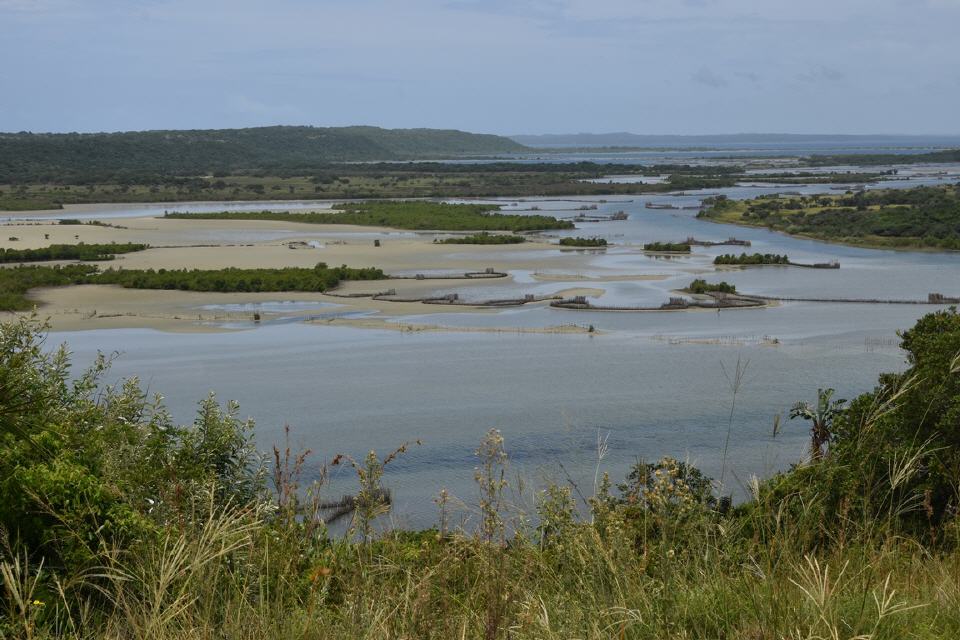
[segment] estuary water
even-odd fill
[[[343,452],[359,458],[372,448],[382,455],[406,441],[422,441],[387,469],[386,482],[394,494],[393,523],[400,526],[430,526],[437,520],[432,498],[443,488],[464,501],[464,518],[476,496],[473,480],[476,446],[487,429],[500,428],[504,435],[518,504],[532,507],[534,490],[545,481],[573,482],[584,495],[590,495],[598,470],[619,481],[634,462],[668,455],[688,460],[724,482],[724,491],[742,497],[751,475],[764,477],[799,460],[806,450],[806,424],[786,419],[794,401],[815,398],[818,387],[833,387],[846,399],[873,388],[878,374],[905,366],[896,335],[936,306],[788,302],[774,308],[670,313],[610,313],[565,311],[537,305],[487,313],[447,313],[403,320],[499,332],[408,332],[300,324],[234,325],[245,330],[212,334],[174,334],[148,330],[112,330],[53,334],[50,342],[68,342],[79,367],[100,352],[119,352],[108,380],[138,375],[151,392],[161,392],[177,420],[190,421],[197,402],[209,391],[241,402],[241,414],[257,420],[256,441],[264,450],[282,441],[284,425],[290,426],[294,444],[313,450],[316,464]],[[576,216],[580,206],[597,206],[586,214],[628,213],[628,220],[581,223],[570,235],[600,235],[614,244],[607,251],[591,254],[581,273],[537,268],[541,252],[529,251],[529,268],[512,271],[512,279],[469,292],[478,299],[508,293],[545,293],[574,285],[603,288],[598,304],[658,304],[695,277],[733,282],[743,292],[785,297],[893,298],[923,300],[931,291],[960,296],[960,254],[868,250],[788,237],[768,230],[725,226],[697,219],[694,207],[707,195],[721,192],[739,199],[776,190],[768,187],[742,186],[709,192],[563,200],[496,200],[506,209]],[[645,254],[629,244],[687,238],[721,240],[732,236],[753,242],[750,252],[783,253],[800,262],[841,261],[839,271],[769,266],[715,273],[712,257],[741,247],[696,248],[692,256],[668,259]],[[535,334],[515,330],[567,324],[594,325],[595,334]],[[327,490],[332,497],[354,490],[351,472],[339,469]],[[905,176],[900,186],[957,179],[952,176]],[[831,186],[789,186],[780,191],[827,192]],[[598,461],[597,438],[608,440],[609,453]],[[656,280],[608,280],[637,274],[663,277]],[[678,209],[647,209],[647,203],[676,205]],[[285,204],[259,202],[257,208],[289,208]],[[289,305],[279,293],[274,308]],[[738,363],[743,375],[739,385],[734,384]],[[773,432],[776,416],[783,418],[778,433]],[[444,284],[437,293],[457,290]]]

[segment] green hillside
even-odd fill
[[[384,129],[373,127],[324,128],[300,126],[275,126],[243,129],[204,130],[165,130],[92,134],[0,133],[0,183],[8,183],[68,180],[76,176],[104,179],[145,174],[189,175],[238,172],[307,170],[331,162],[416,159],[522,151],[525,147],[504,137],[451,130],[419,129]]]

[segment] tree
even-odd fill
[[[800,417],[811,422],[811,459],[815,461],[823,457],[823,448],[831,439],[833,421],[844,409],[845,399],[832,400],[835,389],[829,388],[827,389],[818,389],[818,399],[815,408],[805,401],[797,402],[792,408],[790,414],[791,419]]]

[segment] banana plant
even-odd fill
[[[846,400],[842,399],[833,400],[835,389],[829,388],[827,389],[818,389],[818,398],[815,407],[805,401],[797,402],[792,408],[790,414],[791,419],[800,417],[811,422],[811,442],[810,446],[811,460],[816,461],[822,459],[824,452],[824,447],[830,440],[832,433],[832,425],[835,417],[843,411]]]

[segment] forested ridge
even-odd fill
[[[151,174],[184,176],[254,170],[287,172],[296,169],[312,169],[324,163],[352,161],[403,160],[466,155],[492,154],[522,151],[525,147],[504,137],[451,130],[425,129],[385,129],[364,126],[331,128],[300,126],[273,126],[241,129],[195,130],[165,130],[107,133],[0,133],[0,183],[58,181],[71,176],[93,180],[116,179],[126,175]]]

